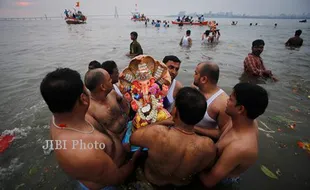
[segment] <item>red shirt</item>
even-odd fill
[[[245,57],[244,64],[244,72],[245,72],[250,75],[257,76],[263,76],[263,71],[267,70],[266,69],[261,58],[261,57],[255,55],[251,53],[250,52],[246,58]]]

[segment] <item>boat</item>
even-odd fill
[[[298,21],[301,23],[306,23],[308,21],[305,19],[303,20]]]
[[[232,21],[231,25],[237,25],[238,21]]]
[[[200,26],[204,25],[208,25],[209,22],[208,21],[198,22],[199,21],[191,22],[184,22],[172,21],[172,24],[177,24],[177,25],[181,24],[186,25],[200,25]]]
[[[86,22],[86,16],[85,19],[81,20],[83,19],[69,18],[65,18],[66,23],[69,24],[85,24]]]

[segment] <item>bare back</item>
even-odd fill
[[[197,173],[208,167],[215,157],[215,146],[210,138],[199,136],[193,133],[189,134],[174,128],[168,128],[164,126],[157,125],[149,128],[147,132],[144,132],[145,138],[149,138],[153,141],[149,145],[148,157],[146,161],[144,170],[147,179],[152,183],[160,186],[169,184],[178,185],[184,185],[190,183],[193,176]]]
[[[88,114],[91,115],[100,125],[96,128],[100,131],[102,131],[102,128],[108,129],[110,131],[115,134],[121,135],[124,131],[126,128],[127,123],[128,119],[128,115],[126,113],[122,108],[118,99],[117,101],[117,95],[115,91],[111,91],[108,95],[106,100],[104,104],[98,102],[94,100],[91,100],[90,109],[89,107]]]
[[[55,140],[61,140],[63,146],[65,141],[65,145],[66,149],[62,148],[62,149],[55,150],[55,155],[58,162],[60,166],[67,174],[75,179],[80,181],[87,186],[95,189],[103,187],[105,182],[99,183],[99,175],[101,170],[103,169],[105,160],[110,160],[110,155],[113,150],[114,143],[109,137],[96,130],[90,134],[84,134],[70,130],[63,129],[63,130],[58,129],[51,125],[50,134],[55,146]],[[93,167],[86,163],[94,163],[96,159],[100,159],[101,165],[96,165]],[[117,163],[116,165],[121,165],[121,163]],[[102,143],[105,145],[98,145]],[[94,144],[91,147],[90,144]],[[94,145],[97,143],[98,146]],[[108,180],[106,183],[108,184]]]
[[[221,157],[221,156],[224,152],[229,153],[233,152],[233,154],[240,155],[238,156],[244,159],[238,159],[236,164],[237,166],[229,173],[228,177],[234,177],[238,176],[248,169],[252,164],[254,164],[257,158],[258,150],[258,132],[256,120],[253,125],[254,126],[246,126],[247,130],[237,132],[234,128],[236,126],[232,126],[232,128],[226,130],[216,144],[216,146],[218,149],[218,154],[217,156]],[[226,161],[229,163],[229,160]]]

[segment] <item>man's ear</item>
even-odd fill
[[[237,106],[239,107],[238,110],[238,114],[247,114],[246,111],[245,107],[242,105]]]
[[[86,105],[88,105],[90,100],[89,101],[90,97],[88,96],[84,93],[83,92],[80,96],[80,100],[79,98],[81,104]]]
[[[208,81],[208,77],[206,76],[204,76],[200,78],[201,82],[203,83],[207,83]]]

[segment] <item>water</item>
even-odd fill
[[[75,186],[75,182],[65,175],[58,167],[53,154],[45,155],[42,149],[45,140],[49,139],[48,125],[51,114],[42,99],[39,90],[39,85],[43,77],[49,72],[58,67],[69,67],[78,71],[84,76],[89,62],[94,59],[102,62],[109,59],[114,59],[121,69],[130,62],[125,55],[129,50],[130,38],[129,33],[136,30],[139,35],[138,40],[146,53],[161,61],[165,55],[172,54],[176,55],[183,61],[178,78],[183,84],[188,85],[192,83],[195,66],[201,61],[211,60],[219,64],[221,71],[219,85],[228,93],[232,92],[232,87],[237,83],[242,72],[244,58],[250,51],[252,41],[258,38],[264,39],[266,44],[262,57],[265,62],[265,66],[273,71],[280,81],[276,83],[268,82],[262,85],[268,90],[270,97],[270,103],[266,113],[258,119],[264,122],[275,133],[267,133],[260,131],[259,147],[260,151],[258,161],[242,177],[242,181],[238,189],[310,189],[310,154],[299,148],[296,144],[298,140],[310,141],[309,117],[310,113],[310,52],[310,23],[300,23],[296,20],[267,20],[239,19],[238,26],[230,26],[231,20],[227,19],[217,19],[222,36],[219,44],[210,46],[200,46],[201,35],[207,27],[191,26],[184,26],[182,30],[175,26],[157,29],[150,26],[145,27],[143,23],[135,23],[126,18],[115,19],[107,17],[103,18],[92,18],[84,25],[68,26],[63,20],[17,21],[1,21],[0,56],[0,134],[15,133],[16,138],[8,149],[0,155],[0,189],[71,189]],[[291,50],[284,47],[286,40],[293,35],[296,29],[303,29],[304,46],[299,49]],[[177,45],[187,29],[192,29],[193,47],[189,50],[180,49]],[[260,165],[264,165],[274,172],[279,169],[282,174],[277,181],[269,178],[260,170]],[[288,128],[289,123],[274,118],[280,116],[297,122],[295,130]],[[250,22],[259,24],[259,26],[249,26]],[[294,107],[289,106],[295,106],[300,112],[293,111]],[[278,23],[278,27],[274,29],[274,23]],[[267,128],[260,123],[262,130]]]

